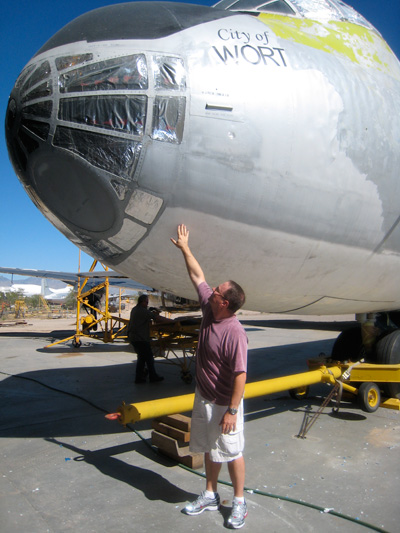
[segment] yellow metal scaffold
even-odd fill
[[[86,288],[91,277],[79,277],[78,284],[77,295],[76,330],[75,334],[46,346],[46,348],[72,340],[73,347],[81,347],[81,337],[86,337],[99,339],[106,343],[112,342],[117,338],[126,339],[126,331],[129,320],[118,316],[112,315],[109,311],[109,281],[107,275],[108,267],[100,263],[105,270],[104,279],[94,287]],[[98,261],[94,260],[89,270],[91,274],[94,270]],[[101,309],[100,300],[104,294],[105,304],[103,309]],[[87,315],[81,317],[81,311],[82,307],[86,309]]]
[[[109,280],[107,276],[108,267],[100,263],[104,270],[104,278],[95,286],[88,287],[88,283],[92,276],[83,276],[78,278],[76,317],[76,330],[73,335],[50,344],[46,348],[70,341],[75,348],[80,348],[82,337],[102,340],[105,344],[116,340],[127,341],[127,329],[130,319],[121,317],[121,307],[119,316],[114,315],[109,312]],[[197,343],[201,318],[191,317],[177,320],[169,324],[157,324],[152,326],[150,331],[152,348],[155,357],[163,358],[165,362],[175,364],[181,368],[181,378],[187,383],[191,383],[193,378],[190,370],[193,364]],[[95,259],[88,273],[93,273],[97,263]],[[100,299],[104,299],[104,310],[100,305]],[[82,308],[86,310],[86,315],[82,316]]]

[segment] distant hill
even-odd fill
[[[18,276],[14,276],[13,281],[14,284],[24,284],[42,285],[42,278],[34,277],[21,278]],[[52,289],[59,289],[67,287],[67,284],[59,280],[51,279],[46,277],[47,286]],[[4,276],[0,276],[0,287],[11,287],[11,281],[9,278],[5,278]]]
[[[67,284],[59,280],[47,278],[45,278],[48,287],[54,289],[59,289],[64,288],[68,286]],[[42,281],[42,278],[30,277],[26,278],[25,278],[20,281],[19,281],[15,283],[26,284],[34,284],[41,285]]]
[[[0,276],[0,287],[9,287],[11,286],[11,282],[10,279],[3,277],[5,276]]]

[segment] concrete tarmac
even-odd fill
[[[141,421],[135,426],[125,428],[104,418],[107,412],[114,412],[122,401],[130,403],[194,392],[194,383],[185,385],[180,376],[180,367],[160,359],[155,360],[159,372],[166,380],[156,384],[134,385],[135,355],[125,343],[104,344],[99,341],[85,338],[80,349],[73,349],[70,343],[44,349],[50,342],[73,333],[73,320],[63,319],[40,322],[27,319],[28,325],[0,327],[0,377],[1,381],[0,430],[1,476],[0,533],[125,533],[129,531],[187,533],[204,529],[214,532],[225,530],[224,522],[230,511],[232,491],[226,466],[221,471],[220,497],[224,504],[220,510],[191,517],[181,514],[181,509],[204,489],[203,470],[191,472],[151,449],[151,421]],[[350,532],[376,531],[399,532],[400,513],[396,495],[400,490],[400,412],[381,408],[372,414],[363,412],[355,403],[345,400],[335,416],[330,406],[324,410],[304,439],[297,439],[306,411],[315,412],[331,389],[325,385],[312,386],[309,398],[297,401],[282,393],[245,401],[246,469],[246,496],[249,512],[244,529],[253,532]],[[238,316],[245,326],[249,340],[248,382],[307,371],[306,360],[328,352],[341,330],[352,324],[352,317],[304,317],[243,313]]]

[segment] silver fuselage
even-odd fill
[[[226,17],[196,24],[175,33],[155,38],[85,41],[63,44],[40,52],[30,63],[37,68],[47,62],[45,77],[30,86],[22,79],[11,96],[18,108],[52,100],[52,107],[44,120],[26,110],[20,127],[29,137],[35,134],[31,121],[47,122],[49,129],[38,141],[39,147],[29,152],[22,140],[21,149],[26,152],[25,168],[11,146],[10,151],[16,171],[35,202],[54,225],[82,249],[118,271],[146,285],[193,299],[195,295],[179,252],[169,243],[181,222],[190,228],[190,245],[211,286],[232,278],[245,288],[247,309],[312,314],[359,313],[400,309],[400,63],[376,31],[343,21],[319,21],[272,14],[252,15],[233,13]],[[113,58],[130,57],[144,75],[134,87],[100,85],[95,89],[88,64],[94,72]],[[57,67],[57,58],[86,55],[80,66]],[[42,83],[51,81],[51,94],[29,96],[29,92]],[[79,78],[81,68],[87,84],[78,89],[71,80]],[[110,94],[119,102],[105,111]],[[99,121],[107,112],[115,113],[108,123]],[[88,108],[88,120],[83,120],[82,107]],[[99,137],[108,150],[99,149]]]

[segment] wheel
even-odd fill
[[[375,383],[367,382],[363,382],[358,391],[358,402],[361,409],[365,411],[370,413],[374,412],[379,408],[381,395],[379,387]]]
[[[298,400],[304,399],[308,397],[309,391],[309,386],[303,386],[305,387],[294,388],[296,389],[291,389],[288,391],[291,398]]]
[[[364,350],[362,340],[361,327],[356,326],[348,329],[340,333],[333,346],[332,351],[331,358],[337,361],[342,362],[350,360],[353,361],[358,361],[364,357]]]
[[[376,347],[376,356],[378,364],[389,364],[391,365],[400,363],[400,330],[395,330],[378,341]],[[400,383],[386,383],[381,386],[385,394],[386,395],[391,398],[400,398]]]
[[[76,348],[80,348],[81,346],[81,341],[79,340],[74,339],[72,342],[73,347]]]

